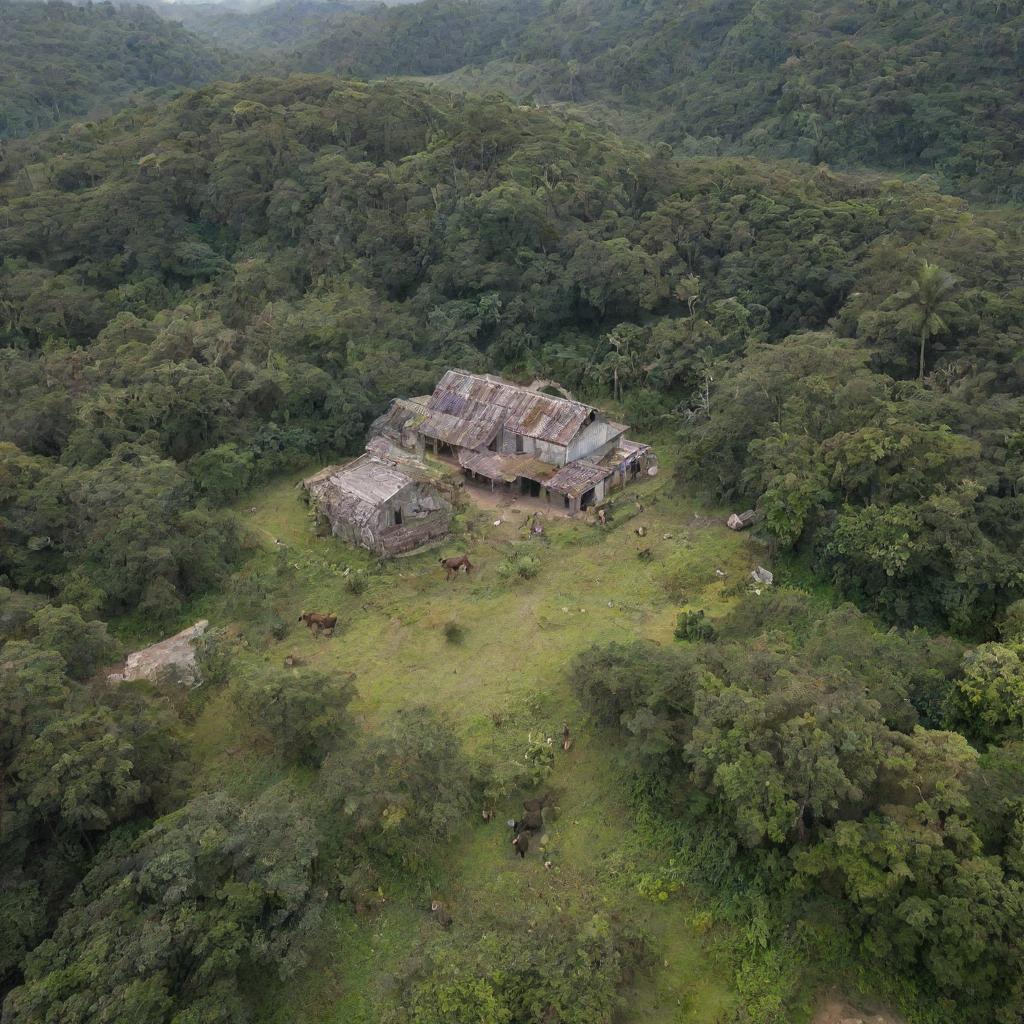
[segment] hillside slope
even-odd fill
[[[2,3],[0,13],[0,138],[23,136],[71,118],[104,116],[119,108],[130,94],[146,89],[194,85],[235,74],[238,69],[232,58],[178,25],[162,19],[145,8],[104,3],[81,6],[60,2],[36,3]]]
[[[767,156],[793,156],[815,163],[935,172],[957,191],[1013,198],[1024,197],[1022,72],[1024,20],[1020,4],[897,5],[855,0],[810,0],[797,4],[776,0],[654,0],[641,4],[612,0],[570,2],[430,0],[410,7],[350,14],[287,58],[299,67],[360,75],[456,73],[452,83],[481,90],[500,89],[515,98],[606,105],[640,119],[647,134],[693,153],[741,152]]]
[[[335,20],[348,13],[378,6],[375,0],[283,0],[267,5],[235,5],[219,3],[171,3],[164,0],[148,0],[147,6],[151,6],[161,17],[181,23],[186,29],[233,51],[271,52],[291,49],[311,38],[329,31]]]

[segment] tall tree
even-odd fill
[[[902,307],[906,309],[919,337],[919,368],[918,379],[923,380],[925,372],[926,345],[930,339],[949,330],[948,319],[963,311],[951,297],[958,280],[943,268],[926,260],[922,264],[917,274],[906,291],[897,294]]]

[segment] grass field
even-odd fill
[[[524,513],[508,508],[500,513],[471,508],[459,517],[459,535],[445,545],[379,566],[373,557],[330,538],[315,537],[291,476],[246,497],[240,513],[250,524],[254,547],[233,588],[192,610],[237,635],[236,685],[244,685],[292,656],[321,671],[354,673],[359,695],[352,709],[365,726],[403,705],[423,703],[437,707],[460,732],[469,752],[523,750],[530,732],[557,736],[563,720],[572,723],[576,743],[567,755],[559,751],[549,786],[558,795],[559,819],[549,828],[551,871],[539,856],[516,859],[503,821],[517,811],[515,800],[498,808],[497,821],[468,825],[463,836],[438,856],[431,876],[415,892],[397,881],[378,914],[356,918],[346,904],[331,913],[310,969],[285,989],[273,988],[265,995],[265,1022],[374,1022],[394,964],[435,926],[426,910],[432,895],[445,899],[456,922],[484,903],[515,912],[626,894],[638,906],[655,951],[655,967],[638,978],[629,996],[628,1020],[680,1024],[714,1021],[733,999],[728,971],[707,952],[705,939],[692,923],[695,907],[680,895],[660,904],[635,895],[636,863],[655,865],[667,854],[637,844],[614,752],[589,732],[567,684],[566,667],[578,652],[597,642],[643,638],[670,645],[676,616],[686,606],[720,612],[727,602],[724,587],[756,565],[760,550],[724,527],[724,510],[709,510],[673,493],[670,465],[661,474],[620,495],[608,526],[549,518],[543,540],[528,540]],[[204,695],[192,733],[197,764],[195,789],[226,788],[248,796],[286,774],[270,754],[269,742],[238,719],[226,693],[210,689]],[[238,589],[259,598],[278,617],[280,641],[251,638],[239,610]],[[536,578],[509,582],[498,573],[501,564],[516,545],[525,546],[540,564]],[[303,609],[338,613],[339,628],[334,638],[315,638],[296,620]],[[448,583],[437,563],[439,553],[468,552],[477,571]],[[443,632],[449,621],[460,625],[465,639],[453,645]],[[651,547],[650,561],[637,558],[640,547]],[[648,530],[642,541],[634,531],[639,524]]]

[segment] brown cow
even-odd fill
[[[468,574],[474,568],[467,555],[463,555],[446,558],[440,558],[439,562],[446,572],[446,580],[451,581],[456,574],[460,571],[464,571]]]
[[[300,616],[298,621],[307,623],[306,624],[314,635],[319,635],[320,631],[329,630],[333,634],[337,621],[337,616],[314,612],[304,612]]]
[[[432,900],[431,905],[431,912],[438,923],[441,927],[447,929],[451,927],[453,919],[443,903],[437,900]]]

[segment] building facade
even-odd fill
[[[430,397],[397,400],[374,425],[373,432],[421,454],[426,450],[457,462],[468,478],[543,498],[570,515],[604,501],[611,491],[644,473],[656,472],[656,461],[650,447],[627,439],[628,426],[612,420],[594,406],[520,386],[490,375],[478,375],[455,369],[447,371]]]
[[[449,534],[451,505],[441,494],[434,483],[408,466],[399,464],[370,450],[346,465],[328,467],[301,483],[314,510],[319,525],[335,536],[366,548],[383,557],[405,553]]]

